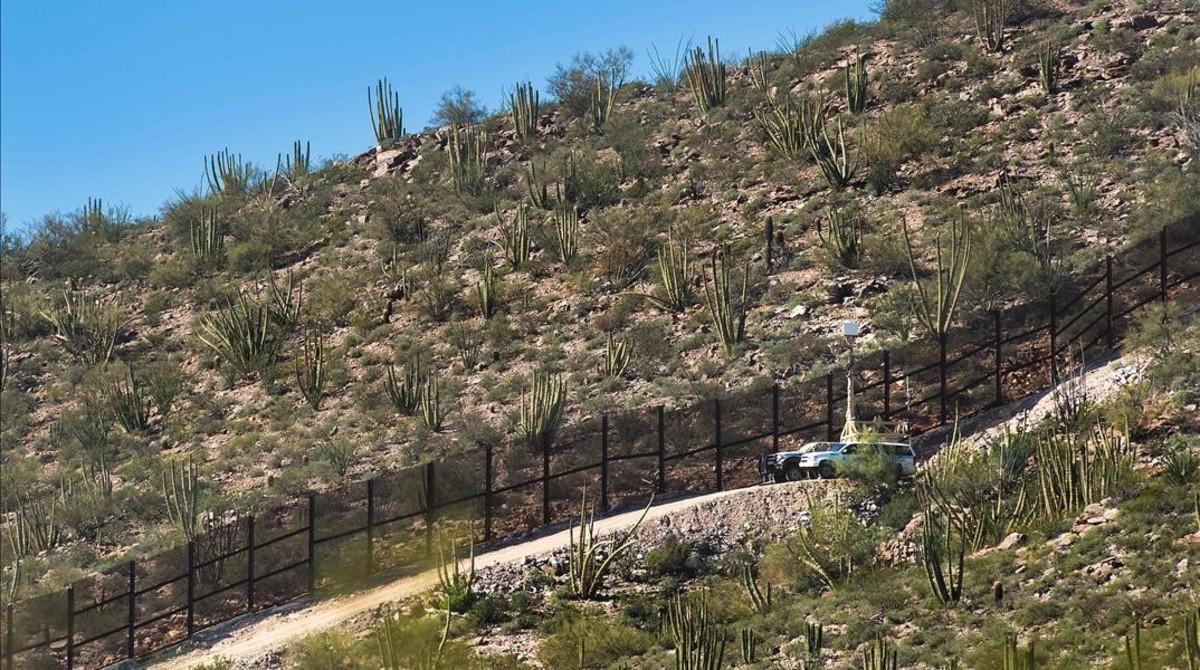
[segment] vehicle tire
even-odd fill
[[[784,480],[793,482],[805,479],[805,474],[798,464],[794,463],[790,463],[785,466],[783,473]]]
[[[831,462],[826,461],[819,464],[818,473],[822,479],[832,479],[837,477],[835,468]]]

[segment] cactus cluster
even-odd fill
[[[632,346],[625,340],[617,341],[612,333],[608,333],[605,356],[600,368],[600,372],[605,379],[616,379],[621,377],[625,372],[629,364],[632,353]]]
[[[711,620],[705,592],[696,597],[683,593],[673,597],[667,605],[666,623],[675,648],[675,670],[718,670],[722,667],[726,643],[726,631]]]
[[[1200,607],[1196,607],[1186,615],[1184,625],[1184,644],[1188,666],[1188,670],[1200,670]],[[1197,499],[1200,500],[1200,493],[1196,493]]]
[[[437,571],[439,586],[443,601],[443,609],[454,612],[462,612],[469,606],[474,598],[474,584],[476,575],[474,537],[469,540],[469,554],[466,571],[464,570],[458,557],[458,549],[456,541],[452,537],[448,540],[442,538],[437,544]]]
[[[702,114],[706,114],[712,109],[723,105],[726,99],[727,89],[726,67],[721,58],[718,40],[709,37],[707,43],[707,52],[699,46],[695,47],[687,59],[686,78],[697,108]]]
[[[864,56],[860,53],[855,56],[853,63],[843,68],[844,86],[847,108],[852,113],[860,113],[865,110],[868,100],[868,77]]]
[[[381,147],[391,144],[402,139],[405,133],[403,122],[403,111],[400,106],[398,93],[394,92],[386,77],[377,81],[372,97],[372,88],[368,86],[368,103],[371,123],[377,144]]]
[[[189,457],[170,461],[165,464],[160,474],[161,490],[168,517],[173,525],[180,531],[189,542],[195,539],[200,523],[200,484],[198,472],[194,459]]]
[[[198,327],[198,337],[218,358],[221,363],[230,365],[235,372],[243,375],[255,372],[265,372],[275,363],[278,345],[272,326],[269,308],[252,300],[243,293],[239,293],[237,300],[228,302],[225,307],[200,319]]]
[[[487,135],[483,128],[471,126],[461,127],[455,126],[451,129],[447,144],[447,152],[452,188],[461,196],[465,195],[478,196],[484,192],[486,173],[486,157]]]
[[[853,156],[847,147],[842,120],[838,118],[834,120],[835,131],[831,137],[828,123],[822,123],[819,132],[814,135],[808,146],[810,152],[830,187],[840,190],[849,184],[857,171],[858,164],[857,157]]]
[[[818,220],[817,230],[819,238],[833,259],[844,267],[852,269],[858,267],[862,251],[862,219],[853,209],[836,207],[831,209],[825,222]]]
[[[805,653],[804,670],[820,670],[824,665],[824,647],[823,624],[810,622],[805,622]]]
[[[62,520],[63,513],[67,503],[68,491],[61,481],[58,490],[51,494],[36,496],[26,496],[19,493],[15,495],[16,506],[13,525],[8,530],[9,545],[16,557],[24,557],[53,549],[66,539],[66,527]]]
[[[289,269],[286,282],[281,286],[277,284],[273,275],[269,276],[267,284],[269,303],[269,311],[271,322],[283,332],[288,332],[295,328],[300,321],[304,303],[304,297],[303,286],[296,279],[293,271]]]
[[[277,155],[276,173],[286,176],[289,180],[294,181],[309,174],[311,170],[311,147],[309,141],[302,144],[300,140],[295,140],[293,145],[291,153],[286,155],[282,154]]]
[[[234,154],[226,148],[212,155],[206,155],[204,159],[204,167],[206,180],[211,193],[226,195],[237,195],[246,193],[254,180],[255,172],[253,165],[243,160],[241,154]]]
[[[773,604],[773,600],[772,585],[768,582],[764,591],[758,584],[751,565],[744,565],[742,573],[742,584],[755,611],[761,614],[769,612]]]
[[[522,435],[530,446],[542,448],[550,444],[561,422],[566,394],[566,383],[559,377],[540,371],[534,374],[531,389],[522,395],[519,416],[519,428]]]
[[[511,220],[505,221],[497,209],[495,215],[500,233],[500,238],[498,245],[505,259],[513,270],[518,270],[528,264],[532,253],[532,241],[529,224],[527,207],[522,203],[516,210]]]
[[[326,362],[323,337],[321,333],[314,329],[310,329],[304,336],[302,344],[301,355],[295,363],[295,374],[297,386],[313,410],[319,410],[323,399],[326,376]]]
[[[947,242],[943,233],[938,234],[935,242],[936,258],[935,280],[931,291],[927,289],[926,284],[920,280],[916,267],[916,255],[913,249],[906,220],[902,226],[903,238],[914,287],[917,292],[916,315],[918,320],[934,338],[941,339],[948,332],[956,312],[962,287],[966,277],[971,255],[971,236],[965,220],[959,219],[951,222]]]
[[[540,169],[536,162],[531,160],[527,165],[525,171],[525,177],[526,193],[531,204],[539,209],[548,211],[554,209],[554,204],[549,195],[548,183],[544,175],[544,164]]]
[[[476,287],[476,298],[480,315],[485,319],[489,319],[496,314],[499,308],[498,291],[498,279],[492,266],[492,257],[490,253],[485,253],[480,278]]]
[[[739,631],[740,653],[743,663],[751,664],[757,661],[756,652],[757,638],[752,628],[743,628]]]
[[[1015,7],[1016,0],[971,0],[973,17],[977,36],[987,49],[997,52],[1002,51],[1005,43],[1005,28]]]
[[[152,401],[143,391],[134,374],[131,366],[127,371],[125,380],[116,379],[111,382],[108,391],[108,406],[113,418],[127,433],[136,434],[144,433],[149,427]]]
[[[525,140],[536,135],[539,112],[539,93],[533,86],[531,82],[518,83],[510,97],[510,117],[513,123],[515,132],[519,139]]]
[[[586,489],[582,491],[578,523],[573,517],[569,526],[569,547],[568,586],[573,597],[589,600],[598,594],[613,563],[632,548],[634,536],[641,525],[653,503],[653,496],[637,521],[619,537],[611,536],[601,539],[597,537],[595,529],[595,507],[589,504]],[[576,538],[576,525],[578,525],[578,538]]]
[[[881,636],[868,646],[863,656],[863,670],[898,670],[898,651]]]
[[[957,604],[962,598],[966,549],[966,542],[945,513],[927,501],[923,508],[922,527],[921,560],[930,586],[935,596],[943,605],[952,606]]]
[[[442,403],[439,377],[434,373],[430,373],[426,377],[422,386],[419,401],[420,416],[425,427],[434,433],[441,432],[444,427],[445,417],[444,407]]]
[[[1019,644],[1016,634],[1007,634],[1005,641],[1002,662],[1002,670],[1036,670],[1036,643],[1032,640],[1023,649]]]
[[[209,266],[216,266],[223,262],[225,255],[225,243],[223,229],[219,222],[216,208],[201,208],[198,217],[189,223],[191,248],[192,255],[198,264]]]
[[[564,202],[556,209],[554,218],[556,239],[558,244],[559,256],[564,264],[571,262],[578,255],[580,233],[579,216],[577,208],[569,203]]]
[[[767,138],[771,147],[782,157],[793,160],[808,154],[824,122],[827,101],[821,96],[797,98],[789,93],[784,93],[776,96],[770,100],[767,111],[755,111],[755,117],[758,125]]]
[[[711,277],[706,277],[705,287],[705,295],[709,313],[720,342],[726,354],[731,354],[737,345],[745,340],[745,328],[748,306],[748,296],[749,267],[748,262],[744,265],[740,290],[735,289],[731,273],[728,249],[723,247],[719,251],[714,249],[710,261]]]
[[[1058,82],[1061,69],[1061,60],[1059,47],[1051,42],[1045,42],[1038,47],[1038,69],[1039,81],[1044,92],[1048,95],[1056,93],[1058,89]]]
[[[767,94],[770,88],[769,79],[767,75],[767,54],[761,51],[756,53],[751,51],[746,61],[746,67],[748,76],[754,89],[763,94]]]
[[[1077,439],[1073,436],[1057,434],[1042,434],[1036,442],[1037,487],[1043,515],[1052,519],[1061,518],[1086,505],[1117,493],[1128,481],[1135,458],[1135,451],[1127,436],[1107,427],[1096,426],[1085,439]]]
[[[61,299],[52,304],[48,310],[41,310],[41,316],[55,329],[54,337],[67,351],[83,361],[92,364],[107,362],[112,358],[122,325],[122,320],[116,309],[102,304],[96,299],[90,297],[83,292],[66,289],[61,294]]]
[[[406,364],[403,377],[398,377],[394,366],[389,363],[385,383],[385,390],[394,408],[405,415],[413,415],[418,409],[426,375],[422,367],[419,357],[414,357]]]
[[[612,112],[618,92],[623,83],[619,76],[618,70],[614,68],[607,73],[601,73],[596,77],[595,86],[590,98],[590,103],[588,116],[592,130],[596,132],[601,132]]]

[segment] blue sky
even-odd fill
[[[542,89],[556,62],[566,62],[574,53],[624,45],[634,51],[633,75],[649,73],[648,47],[672,54],[679,37],[719,36],[724,53],[744,55],[748,48],[772,48],[780,32],[804,33],[841,17],[872,18],[868,0],[841,2],[766,0],[759,2],[610,0],[604,3],[549,1],[322,3],[295,0],[284,2],[65,1],[7,0],[0,4],[0,207],[14,231],[50,212],[75,210],[90,196],[130,206],[135,214],[151,214],[179,188],[190,189],[202,180],[202,157],[226,146],[262,166],[272,166],[277,152],[288,150],[294,139],[310,140],[314,155],[355,154],[373,144],[365,98],[367,85],[386,75],[399,93],[409,130],[425,126],[442,92],[457,84],[474,91],[489,108],[498,108],[505,88],[528,78]]]

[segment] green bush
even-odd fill
[[[645,569],[652,574],[660,576],[673,575],[688,575],[695,574],[700,566],[693,547],[688,543],[680,541],[672,535],[645,555],[644,563]]]

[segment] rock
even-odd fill
[[[1006,550],[1025,545],[1028,540],[1028,536],[1023,533],[1014,532],[1010,534],[1001,542],[996,547],[997,550]]]
[[[808,312],[808,307],[802,304],[794,307],[787,313],[787,318],[792,319],[802,316],[805,316]]]
[[[1137,31],[1145,30],[1156,27],[1160,24],[1154,15],[1147,14],[1143,14],[1133,17],[1130,24],[1133,29]]]

